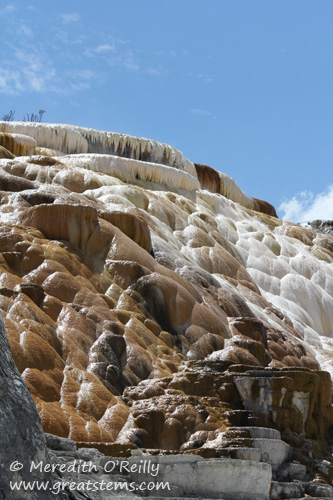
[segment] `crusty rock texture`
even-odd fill
[[[45,438],[37,411],[27,387],[20,376],[11,356],[3,321],[0,314],[0,437],[1,441],[0,454],[0,498],[7,500],[20,500],[23,492],[10,487],[10,482],[31,481],[38,479],[45,482],[53,480],[49,473],[41,473],[35,470],[31,473],[30,468],[32,462],[37,463],[41,461],[47,463],[48,457]],[[50,492],[25,491],[25,500],[37,500],[50,499],[54,497]],[[22,468],[18,467],[14,471],[12,465],[17,463],[21,464]]]
[[[122,456],[139,447],[153,453],[186,453],[208,458],[224,457],[239,458],[241,452],[234,449],[253,447],[254,439],[238,427],[254,426],[276,429],[291,447],[291,455],[305,466],[310,479],[317,478],[316,460],[328,460],[333,430],[332,389],[329,372],[333,374],[333,236],[281,221],[270,204],[246,196],[229,176],[185,159],[180,152],[155,142],[69,126],[2,122],[0,126],[0,305],[14,361],[33,398],[45,432],[76,441],[79,446],[94,447],[107,454]]]
[[[314,220],[310,222],[306,222],[301,224],[303,227],[307,227],[315,230],[325,234],[333,235],[333,221],[331,220]]]
[[[275,209],[271,204],[266,201],[246,196],[239,188],[233,180],[225,174],[218,172],[209,166],[195,163],[195,166],[198,178],[200,182],[201,189],[205,189],[214,193],[219,193],[247,207],[274,217],[277,217]]]

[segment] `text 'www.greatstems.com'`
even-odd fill
[[[170,490],[169,482],[156,482],[152,481],[148,482],[144,481],[140,483],[121,481],[107,481],[103,480],[99,481],[88,480],[83,482],[81,481],[77,483],[73,481],[56,481],[52,483],[49,481],[25,481],[10,481],[10,487],[12,491],[49,491],[56,495],[65,490],[84,492],[109,491],[123,491],[140,493],[141,492],[164,490]]]

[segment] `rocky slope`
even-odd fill
[[[271,204],[246,196],[229,176],[185,159],[179,151],[154,141],[70,126],[12,122],[0,122],[0,305],[13,357],[36,405],[45,432],[73,440],[81,447],[93,447],[107,455],[123,456],[138,448],[154,455],[162,453],[228,460],[253,459],[269,463],[276,498],[286,498],[278,483],[297,479],[290,464],[304,466],[302,481],[318,481],[328,486],[333,482],[329,450],[333,432],[332,388],[330,375],[333,371],[333,235],[279,220]],[[255,441],[273,438],[251,436],[251,427],[277,430],[288,450],[278,465],[267,459],[276,449]],[[257,445],[262,448],[260,454],[252,451]],[[297,492],[309,493],[305,486]]]
[[[306,227],[320,232],[326,234],[333,235],[333,221],[331,220],[316,220],[308,222],[307,222],[300,224],[302,227]]]

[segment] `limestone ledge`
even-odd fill
[[[59,124],[46,124],[26,122],[0,122],[0,147],[4,148],[0,153],[0,157],[7,158],[12,154],[19,156],[38,154],[56,157],[61,155],[61,161],[69,165],[76,166],[80,165],[86,168],[118,177],[123,181],[138,184],[144,183],[162,189],[181,190],[190,191],[204,189],[221,194],[247,208],[268,214],[277,217],[275,209],[267,202],[249,197],[242,191],[231,177],[224,173],[218,172],[210,167],[198,164],[194,164],[183,156],[181,152],[171,146],[149,139],[139,138],[113,132],[103,132],[81,127]]]

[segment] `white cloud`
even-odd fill
[[[9,95],[16,95],[20,92],[24,90],[23,86],[22,86],[19,72],[17,71],[0,68],[0,92]]]
[[[136,73],[140,71],[140,66],[138,63],[134,61],[132,57],[131,57],[124,59],[123,65],[128,71]]]
[[[14,48],[12,54],[12,60],[5,61],[5,65],[0,70],[0,91],[6,94],[11,95],[32,91],[35,92],[43,92],[50,89],[53,86],[56,73],[55,69],[44,52],[28,46],[25,48]]]
[[[109,42],[98,45],[92,48],[87,48],[84,52],[85,56],[96,59],[96,55],[100,57],[107,65],[114,67],[124,68],[128,71],[135,73],[139,73],[141,70],[141,64],[135,51],[129,48],[123,46],[129,42],[115,38]]]
[[[79,70],[77,71],[71,71],[67,76],[70,90],[75,91],[83,91],[88,89],[91,87],[91,83],[95,78],[95,73],[89,70]]]
[[[80,15],[77,13],[69,13],[67,14],[62,14],[61,17],[63,23],[66,24],[77,22],[81,19]]]
[[[117,36],[111,32],[99,31],[89,26],[84,26],[80,15],[75,12],[62,13],[54,17],[47,17],[28,3],[26,7],[26,18],[16,20],[13,15],[7,16],[4,25],[2,41],[4,50],[4,57],[0,66],[0,94],[15,95],[34,92],[38,93],[51,92],[55,94],[72,94],[89,89],[93,86],[100,86],[110,79],[114,73],[122,71],[143,78],[162,78],[168,73],[162,63],[156,60],[156,52],[141,50],[129,40]],[[17,10],[14,5],[0,3],[0,15]],[[174,57],[171,52],[163,57]],[[11,35],[15,28],[15,40]]]
[[[36,52],[31,54],[19,49],[16,53],[16,61],[20,61],[20,71],[13,68],[0,68],[0,92],[9,95],[17,95],[27,92],[34,92],[41,93],[49,91],[59,94],[69,94],[83,91],[89,89],[96,78],[96,74],[93,71],[85,69],[74,69],[63,71],[60,75],[54,66],[41,55]],[[98,79],[101,80],[104,76],[99,74]]]
[[[107,44],[104,44],[100,45],[94,49],[92,50],[96,53],[99,54],[114,53],[116,50],[114,45]]]
[[[326,220],[329,219],[333,219],[333,185],[331,185],[323,192],[315,195],[311,192],[307,191],[302,192],[293,197],[289,200],[285,200],[280,205],[278,210],[282,212],[281,217],[282,219],[294,222],[302,222],[320,219]]]
[[[4,7],[5,8],[0,9],[0,16],[4,16],[14,11],[15,10],[15,6],[9,4]]]
[[[204,116],[211,117],[215,119],[216,119],[216,115],[213,113],[207,110],[196,108],[190,110],[190,113],[200,116]]]
[[[28,38],[33,38],[34,35],[33,32],[26,24],[22,23],[19,27],[18,30],[18,34],[22,35]]]

